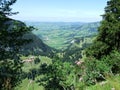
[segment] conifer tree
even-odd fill
[[[103,19],[101,22],[101,26],[98,29],[98,35],[92,46],[90,47],[86,53],[87,55],[91,55],[99,59],[100,58],[104,55],[109,55],[111,51],[115,50],[118,51],[120,50],[120,0],[111,0],[107,2],[107,6],[105,8],[105,13],[106,14],[102,15]]]
[[[17,0],[0,0],[0,15],[11,15],[19,13],[17,12],[12,12],[11,13],[12,9],[10,6],[14,4]]]
[[[21,50],[21,46],[28,43],[31,40],[25,39],[23,37],[24,35],[30,32],[30,31],[34,28],[28,27],[23,23],[19,21],[14,20],[7,17],[9,15],[11,15],[16,14],[12,12],[10,6],[14,4],[17,1],[15,0],[0,0],[0,90],[13,90],[15,86],[19,84],[21,80],[21,76],[22,68],[21,70],[22,64],[20,57],[19,51]]]

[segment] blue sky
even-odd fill
[[[99,15],[102,15],[104,12],[104,7],[106,6],[106,2],[109,0],[17,0],[17,1],[12,7],[14,12],[15,11],[19,11],[19,14],[17,15],[12,16],[12,18],[25,21],[46,21],[55,22],[59,21],[68,22],[92,22],[99,21],[103,18]]]

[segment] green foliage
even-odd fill
[[[59,60],[53,60],[53,63],[49,65],[45,64],[42,64],[39,71],[40,71],[40,74],[43,74],[43,77],[40,78],[40,80],[38,80],[38,83],[43,86],[44,86],[46,90],[63,90],[65,88],[72,88],[74,79],[73,69],[72,65],[69,65],[71,64],[64,62],[66,63],[64,63]]]
[[[22,68],[21,70],[22,65],[21,58],[20,60],[20,55],[18,54],[21,49],[21,46],[30,42],[31,41],[27,39],[23,39],[23,36],[27,33],[28,33],[34,29],[32,27],[28,27],[23,23],[22,22],[13,20],[7,17],[6,16],[6,15],[10,15],[14,13],[11,12],[11,10],[10,6],[16,2],[16,0],[0,0],[0,89],[3,90],[8,90],[15,89],[13,88],[21,82],[21,76]]]
[[[26,79],[24,80],[23,80],[21,84],[20,84],[14,89],[17,90],[44,90],[44,88],[43,87],[38,85],[39,84],[34,81],[31,82],[31,80]]]
[[[107,77],[107,80],[103,82],[98,83],[95,85],[93,85],[86,87],[87,88],[83,90],[113,90],[111,89],[115,90],[119,90],[120,88],[120,76],[118,75],[116,75],[114,76]]]
[[[111,74],[111,75],[115,74],[120,73],[120,53],[116,51],[112,51],[109,55],[105,56],[104,56],[100,59],[99,60],[94,57],[87,57],[85,60],[85,71],[84,82],[88,85],[94,84],[100,81],[106,80],[106,78],[107,80],[106,75]]]
[[[104,55],[109,55],[112,50],[114,50],[119,51],[120,49],[120,17],[119,19],[120,13],[120,5],[119,7],[120,2],[119,0],[115,1],[117,0],[111,0],[107,2],[107,6],[105,8],[105,14],[103,15],[103,19],[101,23],[101,25],[98,30],[98,32],[99,30],[98,35],[94,43],[90,49],[89,51],[94,53],[90,54],[96,57],[96,58],[100,58]]]
[[[109,45],[108,45],[105,43],[101,41],[95,41],[94,44],[93,44],[89,47],[87,48],[85,52],[86,52],[86,56],[92,56],[98,59],[99,59],[103,56],[108,55],[109,51]]]
[[[12,13],[14,12],[11,12],[12,10],[13,9],[9,7],[14,4],[17,0],[0,0],[0,15],[11,15],[19,13],[17,12]]]
[[[119,58],[120,54],[119,55],[120,48],[120,16],[120,8],[119,3],[120,5],[120,0],[111,0],[107,2],[107,6],[105,8],[105,14],[103,15],[103,19],[101,23],[101,25],[98,29],[98,34],[96,39],[91,46],[87,49],[86,50],[86,56],[88,57],[88,61],[87,59],[86,64],[89,62],[91,64],[86,65],[87,70],[85,71],[88,71],[88,75],[85,75],[89,78],[85,79],[91,82],[96,79],[98,81],[100,77],[100,75],[104,76],[106,72],[110,74],[116,74],[120,73],[120,66],[119,64],[120,60]],[[89,57],[93,57],[92,60],[89,60]]]
[[[111,73],[116,74],[116,73],[120,73],[120,52],[116,51],[113,51],[110,53],[111,54],[105,57],[103,57],[103,60],[106,61],[104,62],[108,64],[111,70]]]
[[[38,58],[37,57],[34,61],[35,65],[36,64],[40,63],[40,59]]]
[[[8,22],[9,23],[9,22],[6,17],[5,21],[3,21],[1,25],[2,25],[0,29],[1,29],[0,32],[1,36],[0,34],[0,41],[1,39],[0,44],[0,77],[1,75],[0,81],[0,85],[1,89],[6,90],[6,89],[10,90],[9,89],[14,87],[21,81],[20,77],[22,64],[21,62],[20,55],[18,54],[21,49],[20,49],[22,45],[26,44],[31,40],[25,39],[22,38],[24,34],[25,34],[31,31],[33,29],[25,26],[18,27],[18,25],[20,25],[20,21],[19,23],[15,21],[14,23],[14,21],[10,23],[10,24],[6,24],[4,24]],[[9,27],[12,25],[9,25],[11,24],[15,25],[13,27]],[[8,82],[8,86],[7,84]]]
[[[84,81],[87,85],[94,84],[99,81],[105,80],[105,78],[106,80],[105,75],[110,72],[110,66],[103,60],[98,60],[93,57],[88,57],[90,58],[86,58],[85,63],[85,72],[83,73],[85,73],[84,77]]]
[[[118,50],[120,49],[120,29],[119,31],[120,25],[120,20],[119,18],[120,14],[119,10],[120,12],[120,5],[119,7],[120,2],[119,0],[115,1],[117,0],[111,0],[107,2],[107,7],[105,7],[105,14],[103,16],[103,20],[99,29],[99,33],[100,33],[98,36],[97,40],[101,40],[100,41],[104,42],[110,46],[110,50],[115,50],[113,49]]]

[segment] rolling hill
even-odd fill
[[[39,37],[39,38],[43,40],[44,43],[54,48],[59,49],[65,49],[70,45],[72,41],[74,41],[75,38],[79,38],[79,39],[95,35],[97,34],[97,28],[99,27],[100,23],[98,22],[89,23],[73,22],[26,22],[27,25],[31,25],[37,28],[38,30],[33,31],[33,33]]]

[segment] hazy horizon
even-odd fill
[[[21,20],[24,22],[31,22],[35,23],[33,22],[46,23],[92,23],[101,22],[99,21],[89,21],[91,22],[87,21],[89,22],[85,21],[87,22],[83,21],[38,21],[26,20]]]
[[[93,1],[87,0],[55,0],[23,0],[18,0],[13,6],[13,11],[17,11],[20,13],[17,15],[11,16],[11,18],[23,21],[27,21],[40,22],[97,22],[102,20],[102,17],[100,15],[104,14],[104,9],[108,0],[98,0],[100,1],[92,0]]]

